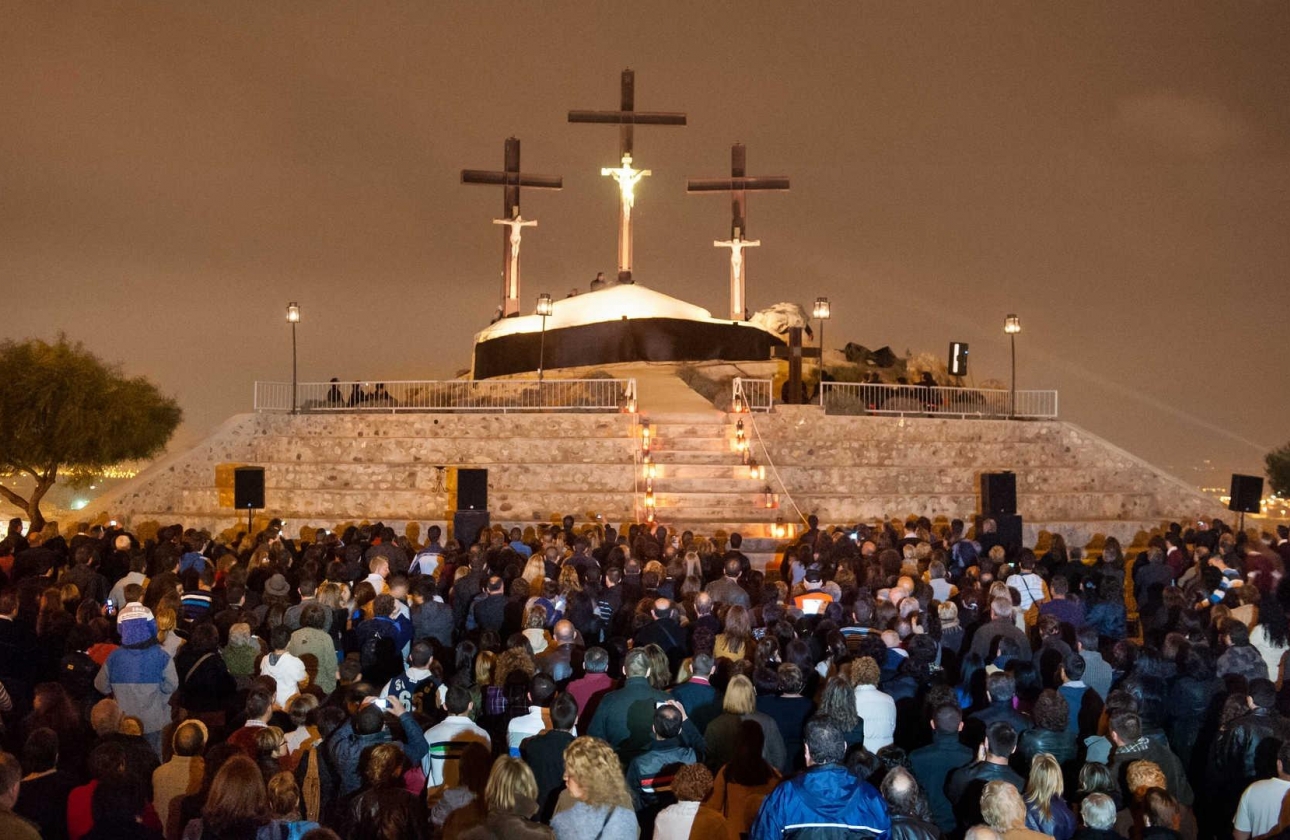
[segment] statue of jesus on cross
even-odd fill
[[[512,286],[508,291],[508,297],[518,298],[519,288],[519,260],[522,232],[523,227],[537,226],[537,220],[525,220],[518,212],[512,219],[494,219],[493,224],[509,226],[510,232],[509,236],[510,252],[509,276]]]

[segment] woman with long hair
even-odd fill
[[[578,840],[597,837],[628,840],[639,837],[639,828],[620,762],[612,747],[602,740],[583,736],[575,739],[564,751],[564,779],[568,796],[560,798],[573,800],[573,805],[557,812],[550,822],[557,840]]]
[[[740,840],[741,836],[750,831],[762,801],[781,781],[780,773],[763,758],[765,736],[761,726],[755,720],[740,721],[734,749],[729,761],[720,767],[714,779],[712,795],[706,806],[719,812],[726,818],[729,840]],[[848,687],[846,694],[854,716],[854,704]]]
[[[300,840],[308,832],[319,827],[318,823],[303,818],[301,808],[301,791],[294,776],[288,772],[279,772],[270,779],[267,786],[267,798],[271,818],[286,829],[281,840]]]
[[[715,658],[725,658],[735,661],[748,658],[749,650],[753,639],[751,615],[748,610],[740,606],[736,605],[730,607],[725,614],[722,633],[717,635],[713,654]]]
[[[252,759],[240,754],[227,759],[215,775],[199,819],[189,823],[182,834],[184,840],[277,840],[277,829],[270,817],[266,788],[260,769]]]
[[[1056,840],[1070,840],[1078,826],[1076,817],[1062,797],[1064,786],[1061,767],[1053,756],[1047,753],[1038,753],[1032,759],[1024,796],[1026,807],[1025,827],[1051,836]]]
[[[385,742],[372,748],[363,769],[364,785],[343,808],[340,833],[351,840],[423,840],[430,835],[423,798],[409,791],[403,784],[405,757],[399,744]]]
[[[771,717],[756,710],[756,692],[751,679],[743,674],[737,674],[730,679],[723,698],[723,712],[708,725],[704,733],[706,745],[706,762],[709,768],[719,768],[732,757],[740,740],[741,722],[750,721],[759,725],[763,732],[764,742],[763,757],[780,772],[785,772],[790,765],[781,732]]]
[[[555,837],[552,829],[531,819],[538,809],[536,800],[538,792],[535,776],[529,766],[519,758],[503,756],[494,763],[485,788],[486,818],[483,824],[462,834],[463,840],[550,840]]]
[[[1259,604],[1258,623],[1250,634],[1250,642],[1261,654],[1267,666],[1268,677],[1280,686],[1282,682],[1281,665],[1282,658],[1290,646],[1290,623],[1285,606],[1287,596],[1290,596],[1290,578],[1284,578],[1273,595],[1264,596]]]
[[[816,713],[816,718],[826,718],[843,733],[848,749],[854,745],[864,742],[864,722],[857,713],[854,692],[848,681],[840,677],[833,677],[825,684]]]

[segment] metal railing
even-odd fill
[[[884,384],[824,382],[820,392],[820,404],[828,413],[849,414],[943,416],[965,418],[995,418],[1055,419],[1058,415],[1058,391],[1016,391],[1014,411],[1011,390]]]
[[[768,379],[751,379],[736,377],[733,381],[732,403],[736,411],[742,410],[768,412],[773,408],[773,381]]]
[[[301,382],[296,385],[295,407],[301,413],[392,412],[471,412],[552,411],[613,412],[636,409],[636,379],[548,380],[540,382],[533,380],[477,380],[362,382]],[[293,383],[256,381],[254,389],[254,411],[259,412],[291,412],[293,407]]]

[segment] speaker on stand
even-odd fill
[[[1259,476],[1232,474],[1229,503],[1229,510],[1240,513],[1240,528],[1243,532],[1246,513],[1260,513],[1263,490],[1263,478]]]
[[[234,470],[234,505],[238,510],[247,510],[248,520],[248,534],[253,526],[252,519],[254,510],[265,508],[265,469],[261,467],[239,467]]]

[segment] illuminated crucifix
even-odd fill
[[[520,210],[520,188],[560,190],[563,180],[558,176],[542,176],[523,174],[520,170],[520,140],[512,137],[505,140],[504,165],[502,171],[461,170],[461,182],[469,184],[502,185],[504,189],[504,210],[502,218],[493,220],[494,224],[507,226],[503,239],[503,290],[501,312],[502,317],[516,317],[520,311],[520,260],[521,228],[537,225],[536,221],[523,219]]]
[[[633,168],[634,125],[686,125],[686,114],[677,112],[650,112],[636,111],[634,107],[634,71],[627,69],[622,72],[620,111],[568,111],[568,121],[572,123],[612,124],[620,127],[620,167],[601,169],[602,176],[614,178],[620,189],[620,207],[618,253],[618,279],[620,283],[632,283],[632,232],[631,221],[635,187],[642,178],[650,175],[651,171]]]
[[[760,241],[746,239],[746,193],[750,191],[787,191],[790,185],[789,178],[782,176],[756,177],[746,177],[746,150],[742,144],[733,144],[731,155],[731,175],[729,179],[718,179],[688,180],[686,193],[730,192],[732,200],[732,222],[730,240],[714,240],[714,246],[731,248],[730,301],[730,319],[735,320],[744,320],[746,311],[744,248],[760,246]]]

